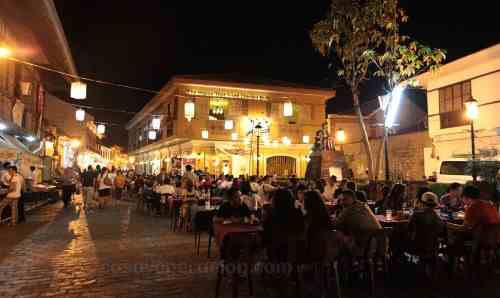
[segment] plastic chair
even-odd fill
[[[194,214],[193,223],[193,229],[195,241],[195,246],[197,250],[197,256],[200,252],[200,248],[201,236],[205,231],[208,235],[208,257],[210,257],[211,244],[213,233],[212,222],[213,218],[216,214],[217,210],[212,210],[208,211],[199,211]]]

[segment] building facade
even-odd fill
[[[325,102],[336,95],[334,91],[294,86],[280,82],[243,82],[223,78],[200,76],[176,76],[126,125],[129,132],[129,154],[139,172],[152,173],[157,172],[162,168],[181,171],[184,165],[191,164],[197,169],[204,170],[214,174],[253,175],[275,174],[281,176],[291,175],[304,176],[311,145],[317,131],[325,121]]]
[[[493,46],[467,56],[442,66],[439,70],[434,73],[428,72],[417,77],[418,81],[427,91],[429,134],[433,143],[425,149],[425,170],[427,176],[434,175],[438,170],[440,161],[456,158],[471,159],[471,139],[470,122],[465,116],[465,109],[464,102],[471,98],[476,99],[479,103],[479,116],[474,123],[476,136],[475,140],[477,157],[481,159],[500,159],[500,118],[498,114],[500,108],[500,50],[500,44]]]
[[[0,142],[0,161],[12,161],[21,168],[21,173],[26,175],[30,166],[40,167],[43,180],[51,179],[54,173],[62,173],[63,168],[87,164],[97,159],[97,135],[93,117],[87,114],[84,122],[75,121],[76,108],[68,101],[71,81],[65,77],[27,65],[23,62],[44,66],[77,76],[77,71],[57,12],[52,0],[40,0],[38,1],[0,1],[0,47],[10,50],[11,56],[0,58],[0,134],[5,142]]]
[[[422,91],[407,89],[403,94],[395,120],[395,125],[390,131],[388,140],[389,172],[392,180],[411,180],[416,181],[425,179],[424,162],[424,148],[430,146],[431,142],[427,129],[427,119],[426,104],[419,101],[425,101],[425,97]],[[345,138],[342,143],[336,140],[336,149],[343,151],[348,166],[356,179],[367,179],[368,160],[358,122],[358,118],[351,109],[334,114],[328,114],[328,122],[331,136],[335,137],[339,129],[343,131]],[[385,179],[385,156],[383,140],[384,134],[384,113],[379,107],[378,100],[374,100],[363,103],[362,110],[373,156],[376,178]]]

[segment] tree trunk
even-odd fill
[[[375,180],[379,180],[379,177],[381,162],[383,156],[383,152],[385,140],[385,133],[383,138],[378,149],[378,150],[376,162],[375,169]]]
[[[373,157],[367,132],[362,113],[359,102],[359,91],[357,90],[352,90],[353,100],[354,109],[358,117],[358,120],[360,128],[362,135],[364,145],[367,156],[368,166],[368,177],[370,181],[373,180],[374,175],[373,168]]]

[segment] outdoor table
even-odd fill
[[[236,234],[259,233],[263,231],[262,225],[258,224],[231,223],[229,224],[217,223],[213,224],[214,233],[214,237],[217,244],[220,248],[223,241],[226,236]]]
[[[339,204],[330,202],[325,202],[325,206],[327,209],[329,214],[333,214],[340,206]]]
[[[375,216],[379,222],[383,225],[395,225],[408,224],[409,222],[409,218],[407,217],[399,217],[393,216],[393,217],[389,219],[384,215],[375,215]]]

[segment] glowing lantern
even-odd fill
[[[302,140],[304,144],[308,144],[310,141],[310,137],[308,135],[304,135],[302,139]]]
[[[208,130],[204,129],[203,131],[202,129],[201,135],[203,139],[208,139],[209,135],[209,134]]]
[[[9,48],[2,46],[0,46],[0,58],[6,58],[11,56],[12,54],[11,50]]]
[[[70,94],[71,98],[78,99],[85,99],[86,97],[86,84],[82,82],[78,81],[76,82],[72,82],[71,86],[71,90]]]
[[[289,102],[285,102],[283,108],[283,115],[286,117],[291,117],[293,114],[293,106],[292,102],[288,101]]]
[[[336,139],[338,143],[344,143],[346,140],[346,136],[345,131],[341,128],[339,128],[336,133]]]
[[[194,118],[195,114],[195,105],[193,101],[190,100],[186,102],[184,106],[184,115],[185,117],[189,122]]]
[[[233,120],[225,120],[224,127],[227,130],[232,130],[234,126]]]
[[[97,133],[100,134],[104,134],[105,132],[105,125],[103,124],[98,124],[97,127]]]
[[[161,125],[161,119],[158,117],[156,117],[152,119],[151,125],[154,130],[159,130]]]
[[[85,111],[82,109],[78,109],[75,114],[76,120],[81,122],[85,120]]]
[[[231,139],[234,141],[238,140],[238,133],[235,133],[235,132],[231,134]]]
[[[156,133],[156,131],[152,130],[148,132],[148,138],[151,140],[155,140],[157,136]]]
[[[291,144],[291,140],[287,137],[286,136],[282,138],[282,143],[285,145],[289,145]]]

